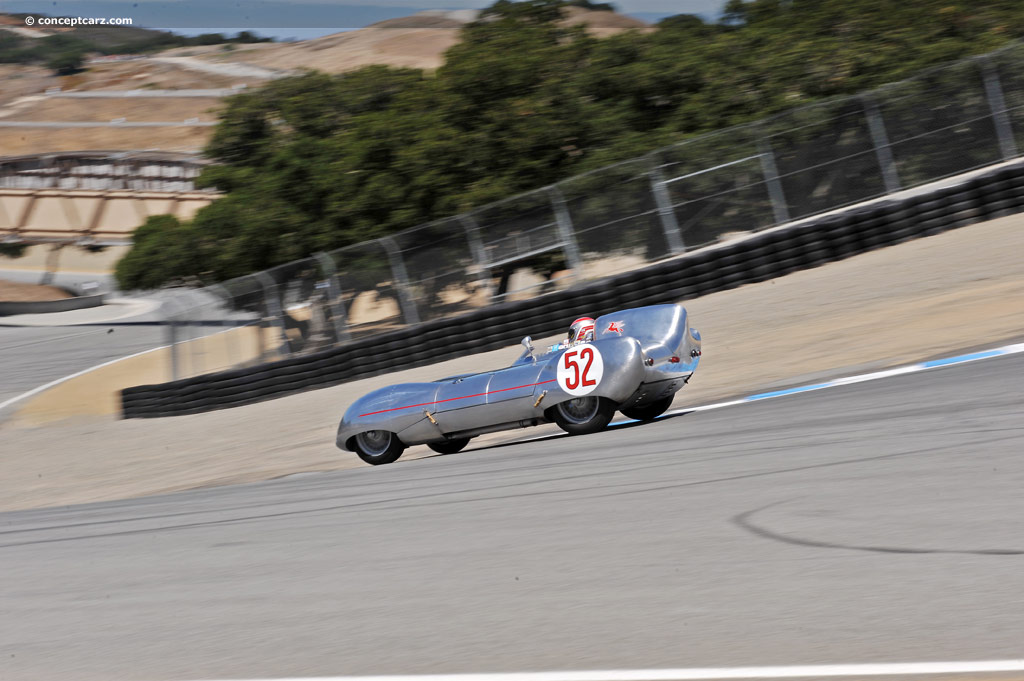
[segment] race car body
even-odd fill
[[[451,453],[462,449],[471,438],[484,433],[554,422],[571,434],[591,433],[606,427],[616,409],[631,418],[649,421],[668,409],[676,392],[692,377],[701,355],[699,333],[690,328],[685,308],[680,305],[659,305],[619,311],[596,319],[593,341],[560,345],[537,357],[528,336],[522,340],[527,349],[512,366],[492,371],[448,377],[434,382],[397,384],[369,393],[352,404],[340,422],[336,442],[338,448],[356,452],[366,463],[377,464],[394,462],[409,445],[426,444],[438,452]]]

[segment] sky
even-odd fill
[[[126,0],[0,0],[0,13],[37,13],[55,16],[104,17],[131,17],[133,27],[162,28],[189,35],[207,32],[233,33],[245,29],[278,39],[296,38],[305,39],[349,29],[359,28],[378,21],[410,15],[425,9],[479,9],[492,4],[492,0]],[[666,16],[683,13],[698,14],[708,19],[716,18],[726,0],[611,0],[620,12],[652,23]]]

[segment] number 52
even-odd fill
[[[571,377],[566,377],[566,387],[571,390],[575,390],[579,387],[587,387],[596,385],[597,381],[590,378],[589,373],[594,361],[594,353],[592,348],[588,347],[584,347],[580,349],[568,351],[563,355],[563,362],[566,369],[571,369],[573,373]],[[581,371],[580,366],[576,359],[577,354],[581,360],[585,362]]]

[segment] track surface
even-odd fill
[[[361,469],[113,503],[0,514],[0,677],[7,681],[60,679],[184,679],[400,673],[474,672],[999,659],[1019,657],[1024,636],[1024,415],[1019,384],[1024,356],[1016,355],[818,392],[679,416],[580,438],[562,437]]]
[[[165,330],[159,326],[110,326],[20,327],[0,327],[0,403],[49,382],[108,361],[160,346],[165,343]]]

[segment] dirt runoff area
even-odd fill
[[[674,406],[678,408],[774,388],[887,367],[1023,338],[1024,328],[1024,216],[1013,216],[918,240],[777,279],[687,301],[693,325],[702,332],[704,356],[692,383],[678,394]],[[505,366],[519,354],[513,337],[509,348],[245,407],[190,416],[147,420],[82,419],[43,427],[20,426],[17,416],[0,427],[0,511],[124,498],[208,486],[261,480],[307,471],[326,471],[364,466],[354,454],[336,451],[333,442],[337,422],[347,405],[367,391],[393,382],[432,379],[451,374]],[[457,456],[514,456],[515,449],[488,449],[487,445],[556,429],[550,426],[481,437]],[[420,445],[409,449],[398,463],[435,454]]]
[[[0,301],[7,302],[36,302],[60,300],[72,297],[69,293],[57,287],[45,285],[36,285],[0,279]]]

